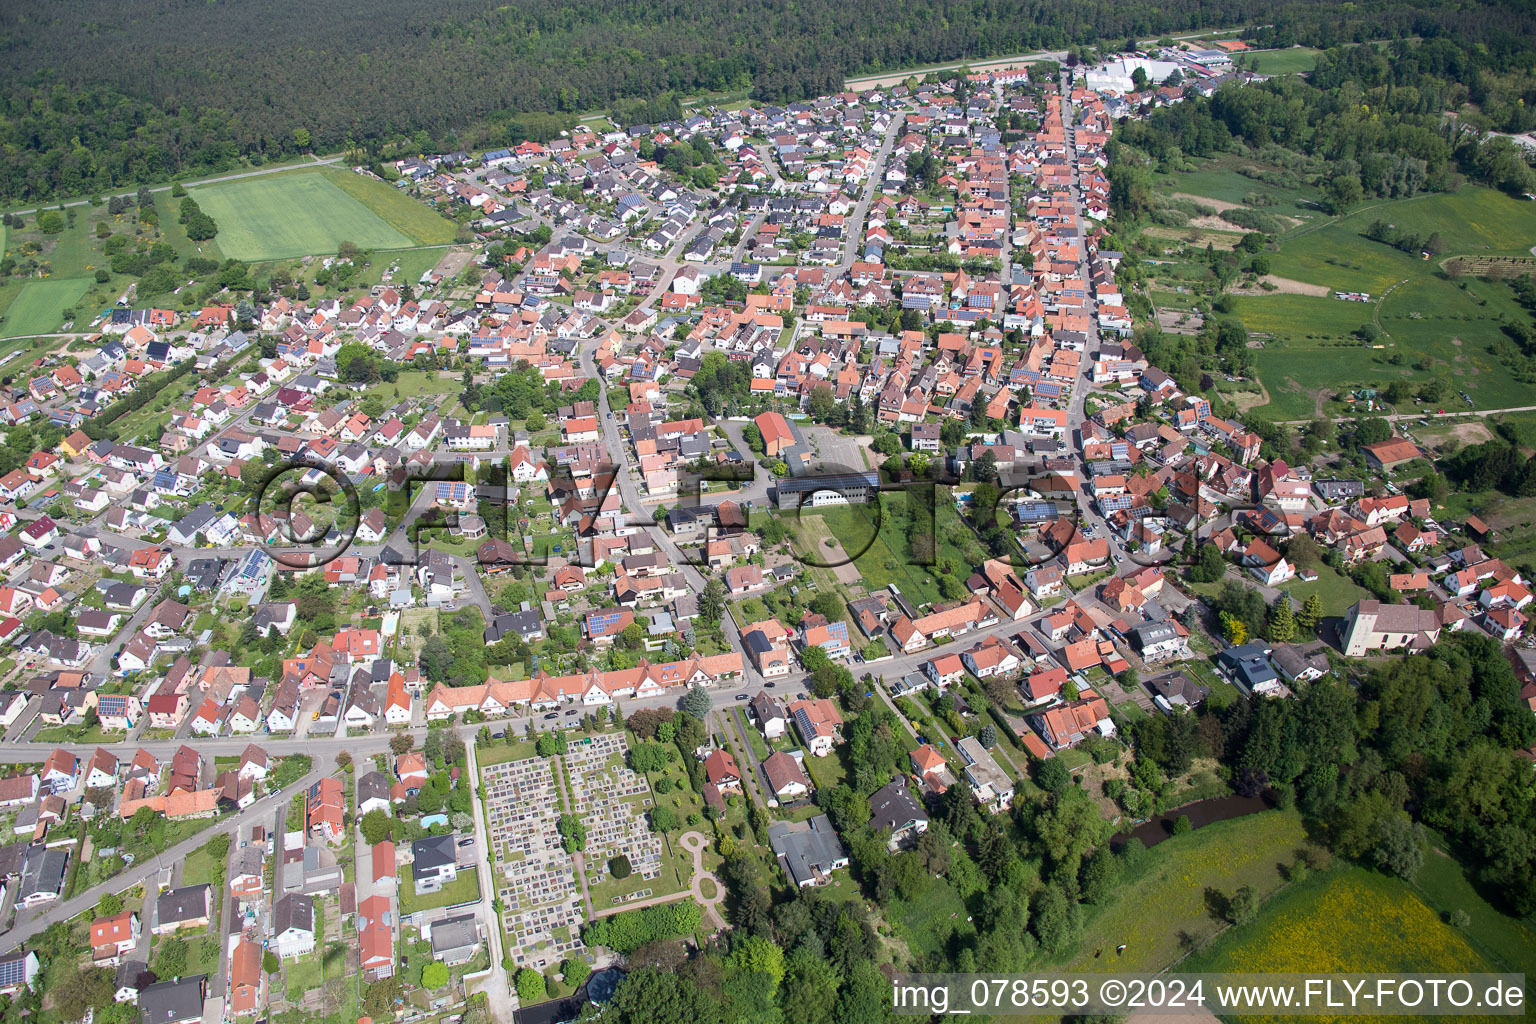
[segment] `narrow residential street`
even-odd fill
[[[477,910],[486,933],[490,962],[485,973],[473,976],[476,984],[467,990],[486,993],[491,1018],[495,1021],[510,1020],[519,1003],[503,963],[505,952],[501,918],[493,905],[500,889],[487,839],[492,834],[484,802],[476,798],[476,791],[480,783],[475,741],[465,743],[467,762],[464,778],[476,819],[476,831],[485,850],[476,860],[481,899]],[[466,976],[466,986],[471,981],[470,976]]]
[[[19,910],[11,928],[0,937],[0,946],[7,950],[16,948],[54,923],[68,920],[91,909],[105,892],[121,892],[139,884],[148,884],[164,867],[184,862],[189,855],[207,843],[207,833],[199,833],[166,850],[159,851],[154,858],[134,865],[105,882],[84,891],[72,898],[47,904],[40,911]],[[286,810],[288,796],[269,795],[223,821],[220,827],[234,830],[271,812],[278,806]],[[326,773],[317,768],[293,784],[295,789],[303,789]],[[32,756],[36,757],[35,747]]]

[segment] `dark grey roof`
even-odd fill
[[[414,842],[412,848],[415,872],[418,876],[423,868],[429,869],[455,864],[454,838],[450,835],[423,838]]]
[[[542,632],[542,620],[537,610],[528,610],[508,613],[496,616],[484,632],[484,639],[487,644],[495,643],[509,635],[516,635],[524,638],[533,636]]]
[[[206,884],[178,887],[159,896],[157,903],[157,918],[160,925],[192,920],[208,915],[210,904],[210,887]]]
[[[1202,702],[1209,693],[1209,688],[1197,683],[1184,673],[1176,671],[1151,678],[1146,681],[1149,688],[1157,695],[1162,697],[1172,705],[1184,705],[1193,707]]]
[[[157,983],[143,990],[139,1000],[141,1024],[177,1024],[202,1020],[206,974]]]
[[[847,854],[826,815],[821,814],[803,823],[774,822],[769,825],[770,846],[783,863],[793,882],[798,886],[814,880],[820,875],[830,872],[834,865],[847,859]]]
[[[913,798],[901,779],[893,781],[870,796],[869,803],[871,813],[870,826],[875,831],[888,828],[896,830],[913,822],[925,823],[929,820],[921,805]]]
[[[383,772],[376,770],[370,772],[358,779],[356,790],[356,800],[359,807],[371,799],[378,799],[389,800],[391,784],[387,776]]]
[[[460,949],[476,944],[479,940],[479,931],[474,913],[438,921],[431,926],[431,942],[434,954],[440,954],[447,951]]]
[[[28,848],[17,900],[22,901],[33,895],[43,893],[61,894],[69,855],[65,849],[33,846]]]
[[[278,900],[274,908],[273,916],[272,935],[277,936],[291,929],[312,933],[314,929],[314,901],[312,896],[300,893],[290,893]]]

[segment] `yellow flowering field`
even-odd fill
[[[1483,972],[1499,971],[1401,881],[1354,866],[1320,873],[1286,890],[1262,908],[1256,921],[1228,933],[1207,949],[1180,965],[1179,971],[1256,972]],[[1361,1020],[1365,1018],[1317,1017],[1317,1021]],[[1244,1017],[1245,1024],[1260,1024],[1270,1018]],[[1458,1017],[1458,1024],[1494,1018]]]

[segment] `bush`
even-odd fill
[[[611,858],[608,862],[608,868],[611,875],[616,879],[622,879],[630,876],[632,872],[632,865],[627,857],[621,855]]]
[[[542,974],[524,966],[517,971],[515,985],[520,1000],[524,1003],[530,1003],[542,1001],[546,995],[546,987],[545,980]]]
[[[442,988],[449,981],[449,971],[446,965],[436,960],[423,966],[421,974],[421,981],[422,987],[431,990]]]
[[[1175,836],[1185,835],[1193,831],[1193,825],[1190,819],[1187,815],[1182,815],[1173,821],[1171,828],[1171,834]]]

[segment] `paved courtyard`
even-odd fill
[[[544,971],[567,957],[585,953],[579,934],[584,915],[572,857],[565,852],[556,827],[560,807],[550,762],[542,757],[487,766],[481,770],[499,895],[506,907],[507,952],[517,965]]]

